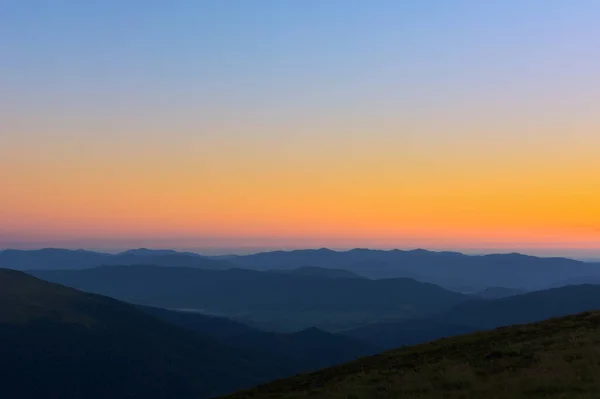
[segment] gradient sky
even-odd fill
[[[2,0],[0,10],[0,247],[45,247],[122,248],[140,246],[209,250],[308,247],[382,247],[504,251],[515,250],[600,256],[600,0],[406,0],[199,0],[102,0]]]

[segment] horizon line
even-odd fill
[[[467,256],[512,255],[531,256],[541,258],[562,258],[586,261],[600,261],[600,255],[584,255],[576,256],[562,255],[536,254],[528,251],[536,251],[547,250],[547,248],[529,248],[524,250],[510,249],[503,251],[498,248],[492,249],[430,249],[419,247],[401,249],[397,247],[393,248],[361,247],[328,247],[266,248],[245,247],[246,251],[252,248],[255,251],[246,252],[243,247],[226,249],[214,247],[208,248],[185,249],[174,247],[162,247],[146,246],[115,249],[117,248],[80,247],[40,246],[28,248],[0,247],[0,252],[9,251],[31,251],[58,250],[103,253],[109,255],[115,255],[133,251],[147,250],[152,251],[171,251],[182,254],[189,253],[196,255],[208,257],[243,256],[277,252],[312,251],[328,251],[340,253],[361,250],[393,252],[391,251],[408,252],[455,253]],[[576,248],[557,248],[556,251],[576,251]],[[217,251],[211,254],[205,252]]]

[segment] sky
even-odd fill
[[[522,0],[372,0],[103,0],[2,0],[0,10],[0,248],[63,247],[97,249],[118,249],[142,246],[222,252],[309,247],[431,248],[471,251],[508,251],[600,257],[600,0]]]

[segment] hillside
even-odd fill
[[[264,272],[240,269],[218,270],[206,270],[191,268],[144,266],[113,266],[74,271],[30,271],[35,276],[86,291],[106,295],[137,304],[173,309],[192,309],[210,314],[225,316],[269,330],[294,331],[312,327],[336,331],[378,321],[417,317],[436,313],[471,299],[469,296],[449,291],[437,286],[406,279],[371,280],[362,278],[332,278],[327,275]]]
[[[201,315],[171,312],[159,309],[140,309],[117,300],[46,282],[17,271],[0,269],[0,370],[2,377],[2,391],[7,397],[20,398],[52,397],[65,399],[78,398],[191,398],[202,399],[274,379],[339,363],[374,351],[369,346],[358,341],[318,331],[307,331],[295,334],[275,334],[258,331],[235,322]]]
[[[333,334],[313,328],[294,333],[275,333],[262,331],[228,319],[200,314],[192,312],[181,312],[155,308],[137,306],[142,310],[164,321],[214,338],[229,345],[242,353],[251,354],[256,359],[277,369],[280,375],[293,375],[302,372],[311,371],[337,364],[381,351],[378,346],[369,344],[356,338]]]
[[[212,339],[172,326],[144,313],[129,305],[110,298],[80,292],[73,289],[42,281],[20,272],[0,268],[0,347],[2,370],[2,391],[10,397],[46,397],[50,393],[57,398],[161,398],[171,396],[182,398],[194,398],[205,397],[268,380],[275,373],[252,364],[251,359]]]
[[[386,352],[320,371],[274,382],[224,397],[228,399],[297,399],[310,398],[314,399],[411,398],[430,399],[443,397],[448,398],[522,399],[531,398],[600,398],[600,386],[597,382],[600,376],[600,312],[588,312],[533,324],[515,326],[439,340],[429,343]]]

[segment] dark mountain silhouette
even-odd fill
[[[600,286],[594,285],[582,285],[578,286],[569,286],[517,295],[495,300],[475,300],[463,303],[451,309],[429,318],[372,324],[344,332],[349,336],[366,341],[372,344],[388,348],[425,342],[438,338],[450,336],[470,331],[485,330],[505,326],[528,323],[585,311],[600,309]]]
[[[112,255],[108,254],[78,250],[75,251],[62,249],[47,248],[38,250],[6,250],[0,251],[0,267],[18,270],[35,269],[47,269],[64,268],[66,269],[91,267],[105,264]]]
[[[261,272],[241,269],[211,270],[188,268],[148,266],[110,266],[76,271],[30,271],[35,276],[91,292],[99,293],[137,304],[174,309],[193,309],[206,313],[230,317],[266,329],[293,331],[315,326],[331,331],[340,330],[377,321],[407,318],[436,313],[470,299],[468,296],[446,290],[437,286],[406,279],[373,280],[356,278],[337,278],[289,273]]]
[[[361,249],[340,252],[322,249],[316,250],[279,251],[245,256],[225,257],[229,260],[241,266],[263,269],[276,268],[291,268],[303,265],[345,269],[370,278],[386,278],[403,276],[434,283],[457,290],[471,291],[501,284],[505,287],[531,289],[545,287],[544,283],[558,280],[557,276],[577,276],[591,271],[591,275],[600,273],[600,266],[563,258],[541,258],[517,254],[470,256],[454,252],[434,252],[422,250],[405,251],[395,250],[388,251]]]
[[[203,257],[198,255],[172,254],[170,255],[142,255],[116,255],[110,258],[110,261],[94,266],[111,265],[138,265],[151,264],[159,266],[172,267],[185,267],[205,269],[228,269],[236,266],[228,262],[221,261]]]
[[[442,397],[451,399],[468,398],[500,399],[507,398],[600,398],[600,363],[598,359],[598,331],[600,327],[600,312],[589,312],[571,316],[531,324],[515,326],[438,340],[430,343],[393,350],[315,372],[276,381],[248,390],[229,395],[224,399],[247,399],[370,398],[374,399],[401,398],[433,399]]]
[[[236,267],[227,261],[212,259],[193,254],[180,253],[166,250],[153,251],[144,249],[129,251],[116,255],[79,250],[49,249],[44,249],[31,251],[9,250],[0,251],[0,267],[21,270],[83,269],[106,265],[124,265],[151,264],[163,266],[195,267],[199,268],[218,269]]]
[[[82,292],[56,284],[48,283],[18,271],[0,269],[0,346],[3,384],[2,392],[10,397],[111,398],[203,398],[273,379],[313,370],[353,359],[362,355],[375,353],[373,347],[357,340],[312,329],[293,334],[278,334],[259,331],[230,320],[190,313],[184,313],[145,307],[136,307],[107,297]]]
[[[249,357],[239,353],[215,340],[181,329],[150,316],[132,306],[107,297],[79,292],[73,289],[45,282],[20,272],[2,269],[0,273],[0,337],[2,373],[2,392],[5,397],[22,398],[48,397],[61,398],[163,398],[168,397],[189,398],[206,397],[269,379],[273,372],[262,368]]]
[[[311,328],[295,333],[274,333],[262,331],[232,320],[190,312],[175,311],[150,307],[138,306],[138,308],[166,322],[206,335],[213,337],[238,349],[243,353],[250,353],[263,363],[276,366],[282,375],[290,375],[318,369],[351,360],[364,355],[374,354],[381,347],[344,335],[335,335],[315,328]]]
[[[498,299],[502,298],[517,295],[525,293],[523,290],[511,288],[501,287],[489,287],[472,295],[481,299]]]
[[[458,292],[477,292],[489,287],[499,286],[527,291],[547,288],[558,282],[581,277],[600,277],[600,265],[563,258],[541,258],[516,254],[483,255],[471,256],[454,252],[437,252],[422,250],[403,251],[397,250],[386,251],[382,250],[356,249],[348,251],[335,251],[327,249],[266,252],[252,255],[207,257],[196,254],[166,250],[152,250],[141,248],[114,255],[83,251],[74,251],[51,249],[32,251],[7,250],[0,252],[0,266],[20,270],[71,269],[89,268],[104,265],[129,265],[150,264],[164,266],[194,267],[208,269],[247,268],[255,270],[287,270],[310,267],[345,270],[370,279],[397,278],[412,278],[419,281],[432,283]]]
[[[464,292],[480,291],[488,287],[499,286],[528,290],[547,288],[553,282],[581,276],[600,276],[600,265],[563,258],[541,258],[513,253],[509,254],[479,255],[470,256],[454,252],[437,252],[422,250],[403,251],[399,250],[386,251],[382,250],[356,249],[348,251],[334,251],[326,249],[314,250],[276,251],[244,256],[230,256],[221,258],[241,266],[260,270],[294,268],[307,265],[321,267],[345,269],[365,277],[378,279],[385,278],[407,277],[436,284],[447,288]]]

